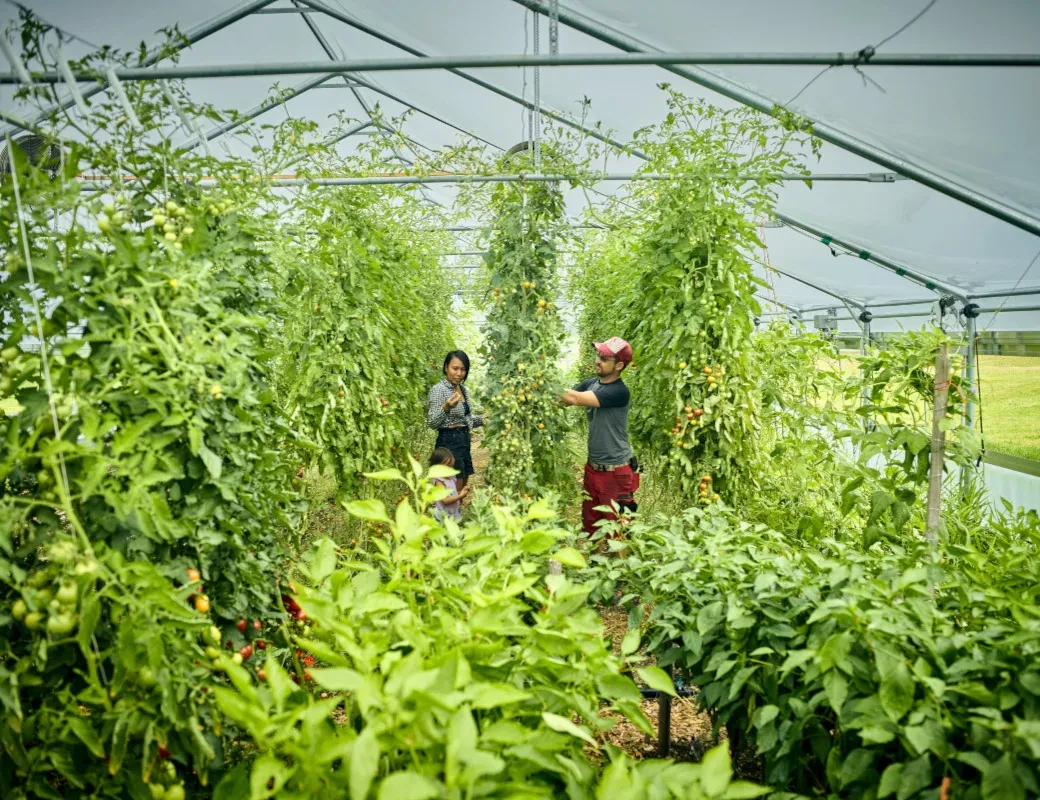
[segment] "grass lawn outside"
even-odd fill
[[[1040,460],[1040,358],[1016,356],[980,355],[978,366],[981,400],[981,423],[987,448],[1019,457]]]

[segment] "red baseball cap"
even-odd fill
[[[632,349],[629,343],[619,337],[613,337],[603,342],[595,342],[594,346],[599,354],[604,357],[613,358],[622,363],[627,364],[631,362],[632,358]]]

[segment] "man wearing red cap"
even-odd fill
[[[566,405],[586,407],[588,415],[588,457],[584,473],[584,489],[589,498],[583,502],[582,511],[583,530],[590,535],[594,533],[599,520],[616,518],[613,512],[597,511],[597,507],[616,505],[634,510],[634,493],[638,488],[639,476],[631,469],[632,455],[627,432],[630,392],[620,376],[632,359],[632,349],[628,342],[618,337],[594,344],[597,351],[595,366],[596,377],[590,378],[561,394]]]

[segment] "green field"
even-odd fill
[[[981,383],[982,410],[981,421],[987,448],[1012,455],[1040,460],[1040,358],[1032,357],[983,355],[979,357],[978,373]],[[17,410],[17,405],[12,398],[2,398],[0,402],[0,410],[8,414]],[[851,364],[843,358],[843,364]]]
[[[978,370],[982,403],[981,422],[987,448],[1012,455],[1040,460],[1040,358],[1015,356],[983,356],[979,357]]]

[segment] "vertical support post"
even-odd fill
[[[975,425],[976,410],[975,406],[976,386],[976,370],[977,306],[970,304],[962,310],[966,318],[966,331],[965,376],[967,384],[968,398],[965,405],[964,424],[968,427],[973,429]],[[962,488],[967,488],[971,478],[971,465],[965,465],[962,469]]]
[[[935,389],[933,410],[930,471],[928,494],[926,524],[926,537],[933,546],[937,543],[941,511],[941,494],[945,449],[945,433],[940,424],[946,413],[950,381],[948,345],[944,342],[937,353],[935,371]]]
[[[671,723],[672,697],[664,691],[658,693],[659,706],[658,729],[658,756],[664,758],[669,757],[671,741]],[[669,666],[666,671],[671,679],[672,670]]]
[[[975,393],[976,371],[976,347],[977,327],[976,318],[973,312],[969,312],[969,307],[965,307],[965,313],[967,320],[966,330],[967,340],[967,350],[965,354],[965,376],[970,394],[965,409],[965,425],[971,428],[975,428],[975,418],[976,412],[974,399]]]
[[[865,309],[859,316],[859,320],[861,324],[861,345],[860,352],[862,357],[868,355],[870,344],[872,314]],[[861,379],[862,383],[861,396],[861,407],[869,406],[871,402],[870,389],[867,384],[865,371],[861,370]],[[871,431],[871,420],[864,418],[864,426],[867,431]]]

